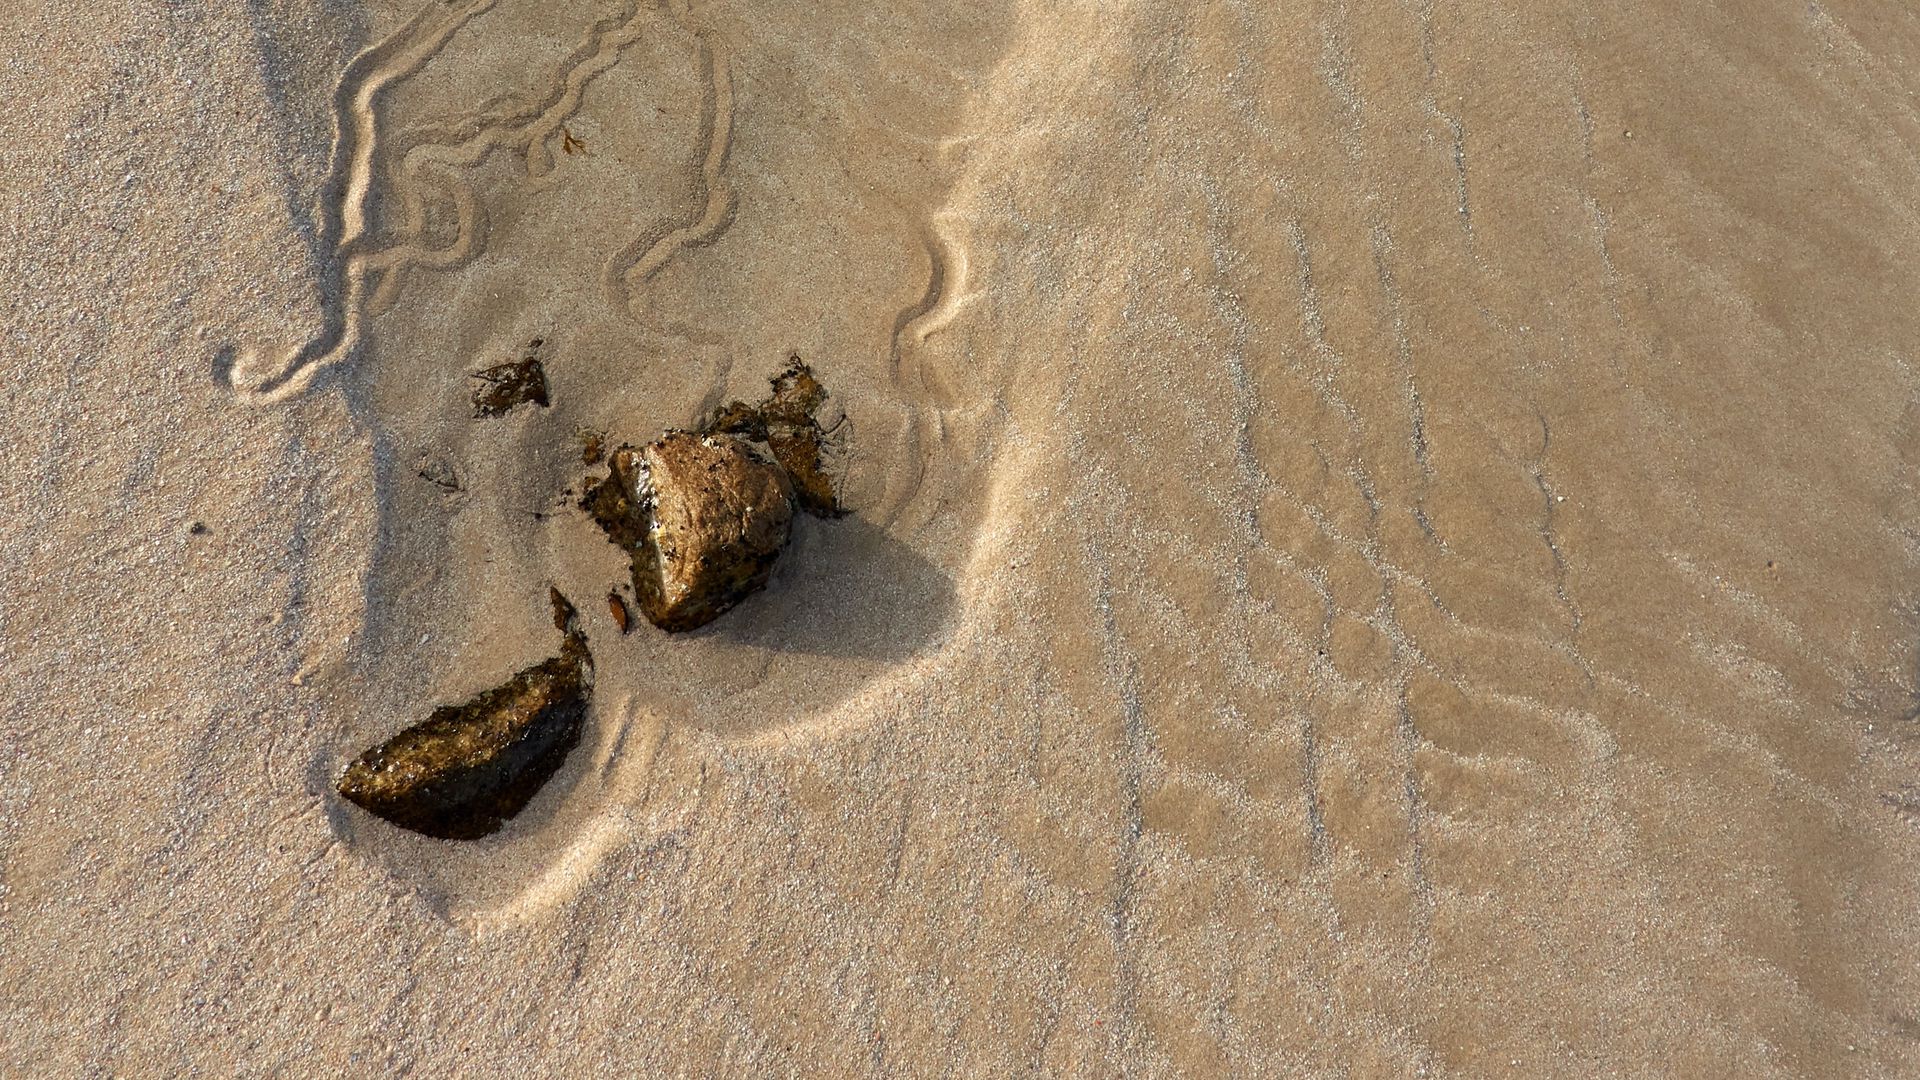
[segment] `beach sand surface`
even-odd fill
[[[7,1075],[1610,1076],[1901,1077],[1920,1067],[1920,11],[1895,0],[1269,3],[314,0],[96,5],[0,0],[0,927],[0,1072]],[[846,517],[802,519],[766,590],[687,634],[616,626],[605,595],[631,592],[625,558],[578,508],[594,441],[640,444],[764,390],[795,355],[830,389]],[[485,840],[430,840],[343,802],[333,783],[366,747],[555,653],[548,588],[574,600],[595,659],[592,707],[577,749],[521,816]],[[472,372],[534,355],[551,401],[476,418]]]

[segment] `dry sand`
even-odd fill
[[[325,0],[0,4],[0,1075],[715,1075],[1908,1076],[1920,1074],[1920,370],[1920,14],[1901,0],[1148,3]],[[701,632],[618,634],[601,600],[623,561],[564,495],[581,481],[580,430],[639,442],[763,384],[794,353],[814,363],[851,425],[846,520],[805,523],[768,590]],[[599,677],[585,741],[524,815],[484,842],[428,841],[343,804],[331,782],[360,749],[548,653],[547,583],[581,601]],[[515,356],[541,338],[554,404],[475,421],[465,373]]]

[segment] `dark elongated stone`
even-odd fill
[[[588,490],[583,505],[609,537],[630,554],[634,591],[643,614],[657,626],[670,631],[686,631],[706,624],[764,585],[789,534],[794,506],[793,489],[782,471],[763,460],[742,441],[728,435],[673,432],[640,449],[623,446],[610,457],[608,476]]]
[[[483,693],[463,705],[438,707],[424,720],[365,752],[345,770],[337,785],[341,796],[392,823],[430,836],[469,840],[491,834],[518,813],[561,765],[577,743],[591,693],[592,659],[572,606],[555,590],[551,593],[556,625],[566,633],[559,655],[516,674],[503,685]]]

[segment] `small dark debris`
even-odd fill
[[[541,361],[533,356],[521,360],[493,366],[469,375],[479,384],[473,388],[472,399],[475,418],[499,418],[521,403],[531,403],[544,408],[550,405],[548,387]],[[535,339],[534,349],[539,347],[539,339]]]
[[[449,463],[437,457],[424,457],[416,470],[418,476],[449,494],[456,493],[464,490],[464,486],[457,473]]]
[[[630,632],[632,621],[631,614],[626,603],[617,591],[610,591],[607,598],[610,613],[619,631],[624,635]]]
[[[189,532],[194,535],[206,535],[211,531],[209,527],[206,523],[199,521],[193,521],[189,528]]]
[[[577,433],[581,446],[581,460],[584,465],[596,465],[604,460],[606,451],[605,447],[606,439],[605,433],[590,429],[582,429]]]

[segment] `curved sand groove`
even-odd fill
[[[922,297],[898,313],[890,336],[890,372],[896,383],[902,378],[906,343],[919,344],[950,323],[962,307],[968,295],[966,289],[967,264],[964,252],[953,240],[947,224],[954,215],[951,211],[939,211],[922,226],[921,237],[929,262],[928,282]],[[926,365],[916,356],[913,366],[917,389],[924,393],[936,391],[928,382]],[[950,388],[942,381],[937,391],[943,402],[950,399]]]
[[[542,918],[579,893],[608,852],[631,842],[643,826],[629,801],[612,800],[535,879],[507,902],[452,916],[478,937]]]
[[[334,94],[335,142],[328,180],[321,188],[320,240],[335,251],[328,269],[332,288],[323,290],[324,322],[320,333],[290,353],[268,358],[250,347],[237,350],[226,377],[241,399],[266,403],[281,400],[304,389],[318,373],[355,352],[363,336],[360,308],[365,282],[357,248],[367,228],[367,208],[377,131],[374,103],[384,88],[421,70],[467,22],[493,7],[495,0],[472,0],[451,9],[432,2],[386,38],[361,53],[345,69]]]
[[[488,232],[488,218],[484,207],[470,186],[457,179],[452,166],[436,165],[431,185],[443,192],[454,211],[456,223],[454,238],[448,245],[436,248],[415,244],[390,247],[364,257],[362,271],[369,277],[377,276],[378,284],[366,301],[368,314],[382,314],[396,302],[407,272],[416,268],[450,270],[465,264],[485,249]]]
[[[577,787],[566,795],[569,806],[594,808],[578,823],[551,822],[546,829],[572,828],[572,836],[552,854],[537,856],[542,866],[527,883],[496,902],[483,901],[465,909],[456,899],[448,914],[478,937],[534,922],[564,906],[588,886],[607,856],[672,831],[662,826],[661,817],[690,812],[686,798],[663,801],[648,789],[659,784],[659,775],[676,771],[662,765],[687,751],[666,749],[676,729],[628,697],[609,712],[621,720],[617,733],[602,740]],[[794,724],[723,741],[729,750],[794,753],[798,747],[829,742],[864,724],[858,719],[899,700],[910,685],[925,679],[932,668],[952,661],[953,652],[938,650],[871,683],[841,707]],[[692,733],[695,749],[716,737],[681,730],[682,737]]]
[[[388,249],[363,261],[365,272],[370,276],[377,275],[377,284],[367,301],[366,314],[382,315],[397,301],[408,270],[418,267],[444,270],[462,265],[485,247],[488,231],[488,219],[484,208],[470,185],[461,182],[451,169],[436,167],[420,177],[421,187],[437,196],[437,203],[452,208],[455,224],[453,241],[441,248],[412,247],[413,257],[404,261],[396,258],[380,259],[378,255],[392,255],[397,249]],[[421,222],[417,227],[420,234],[425,232],[425,196],[421,194]]]
[[[914,390],[931,408],[931,419],[917,408],[908,414],[906,440],[918,448],[912,459],[917,463],[909,479],[887,498],[886,523],[894,524],[924,484],[929,462],[946,436],[943,412],[956,404],[952,386],[937,374],[929,379],[929,366],[916,348],[953,321],[972,294],[967,288],[968,265],[964,249],[953,238],[950,225],[960,215],[950,208],[934,212],[921,227],[921,240],[929,261],[928,282],[920,298],[897,313],[889,338],[889,377],[898,389],[905,391],[906,368],[911,367]]]
[[[933,304],[903,326],[916,342],[923,342],[949,325],[975,293],[968,285],[969,266],[964,249],[953,238],[951,223],[960,215],[948,209],[933,214],[926,231],[930,249],[941,269],[941,289]]]
[[[603,740],[581,783],[598,789],[597,810],[529,882],[501,902],[481,905],[454,916],[478,936],[540,918],[577,894],[609,851],[629,843],[649,826],[645,818],[645,789],[669,729],[660,718],[635,707],[630,697],[608,712],[620,718],[619,734]]]
[[[467,126],[471,131],[457,144],[426,143],[409,148],[403,156],[397,184],[404,206],[403,240],[366,257],[364,272],[383,276],[369,304],[376,312],[392,304],[408,270],[419,266],[442,271],[459,267],[484,249],[484,238],[474,234],[485,223],[472,186],[459,178],[461,172],[477,168],[496,152],[508,149],[523,155],[528,177],[541,177],[552,171],[554,160],[546,145],[576,111],[593,80],[615,65],[624,50],[640,39],[643,21],[653,10],[634,2],[623,15],[597,22],[563,67],[560,84],[544,101],[502,117],[477,117]],[[427,228],[427,203],[422,192],[433,187],[423,176],[434,171],[452,193],[457,216],[456,238],[445,247],[431,248],[419,243]]]
[[[676,0],[670,5],[674,14],[698,41],[710,88],[703,125],[706,150],[700,181],[706,198],[701,216],[692,223],[662,232],[652,227],[609,259],[602,281],[609,301],[614,306],[631,310],[637,301],[638,289],[682,249],[710,243],[731,223],[737,200],[725,173],[731,146],[734,104],[729,58],[726,48],[712,40],[710,33],[693,19],[684,0]]]

